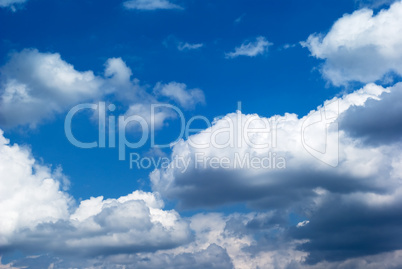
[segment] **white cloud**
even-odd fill
[[[235,58],[239,56],[244,56],[253,57],[264,54],[264,53],[268,51],[269,46],[273,45],[274,44],[268,41],[267,41],[265,37],[260,36],[256,38],[256,41],[252,42],[244,42],[240,47],[236,47],[234,52],[230,52],[225,54],[226,58]]]
[[[275,203],[277,198],[287,205],[293,201],[281,196],[281,192],[287,193],[287,186],[295,179],[294,174],[308,174],[309,184],[316,187],[335,188],[332,184],[336,180],[336,188],[354,188],[363,183],[360,180],[380,173],[382,164],[387,158],[386,153],[377,148],[359,148],[351,137],[338,130],[337,116],[352,106],[362,106],[368,98],[376,98],[387,89],[374,85],[369,85],[365,88],[340,98],[335,98],[325,102],[324,106],[312,111],[307,115],[301,118],[294,114],[288,114],[266,118],[255,115],[245,115],[239,112],[230,114],[214,122],[213,126],[176,144],[173,148],[172,159],[183,158],[190,163],[190,169],[183,171],[182,167],[173,166],[165,170],[157,170],[151,176],[155,189],[168,197],[180,198],[185,206],[213,205],[231,202],[249,201],[266,204]],[[208,160],[213,157],[219,161],[230,160],[227,165],[214,169]],[[243,170],[241,162],[253,159],[263,161],[262,166],[252,167],[251,160]],[[266,130],[262,132],[252,132],[246,136],[244,132],[247,126]],[[214,188],[213,199],[207,194]],[[358,185],[352,186],[343,181],[346,180]],[[335,172],[331,166],[338,166]],[[326,115],[328,119],[323,119],[321,115]],[[327,174],[327,179],[320,178]],[[262,180],[269,177],[272,180]],[[299,196],[294,196],[296,202]],[[340,140],[338,149],[338,135]],[[394,90],[399,90],[400,85]],[[228,183],[230,188],[225,188]]]
[[[116,251],[121,253],[140,252],[174,247],[180,244],[187,242],[190,234],[186,223],[181,220],[179,215],[174,210],[166,211],[163,210],[164,204],[157,194],[136,191],[126,196],[123,196],[117,199],[108,199],[104,200],[103,197],[92,198],[81,202],[79,207],[70,218],[71,223],[82,235],[66,239],[66,244],[69,249],[77,249],[89,255],[114,253]]]
[[[64,179],[60,171],[51,172],[50,168],[36,163],[28,150],[15,145],[10,146],[0,130],[0,224],[2,228],[0,232],[0,248],[4,254],[18,246],[20,250],[28,253],[38,251],[58,253],[73,253],[90,257],[120,253],[132,253],[162,249],[171,248],[188,241],[190,234],[187,225],[174,210],[163,210],[164,204],[157,193],[149,193],[137,191],[117,199],[105,199],[99,197],[81,201],[80,205],[76,208],[74,200],[59,186]]]
[[[127,110],[124,116],[139,115],[146,119],[150,124],[151,110],[151,104],[160,104],[158,97],[148,92],[149,86],[140,84],[139,80],[132,77],[132,71],[121,58],[111,58],[106,61],[104,75],[96,77],[92,71],[79,72],[72,65],[64,61],[58,53],[42,53],[34,49],[26,49],[20,52],[12,54],[9,62],[0,69],[0,126],[9,128],[28,124],[33,127],[47,119],[51,119],[54,115],[62,113],[80,103],[89,102],[96,102],[107,96],[110,100],[120,102]],[[186,108],[190,108],[196,104],[204,101],[204,93],[198,89],[186,90],[187,85],[174,82],[171,91],[164,95],[175,101]],[[160,110],[155,121],[157,128],[161,128],[166,120],[174,118],[171,111]]]
[[[357,264],[364,269],[365,260],[375,259],[371,255],[383,253],[385,248],[389,255],[402,248],[400,227],[393,225],[402,221],[395,208],[401,207],[402,180],[399,165],[401,158],[401,138],[390,141],[383,136],[378,137],[378,133],[390,132],[397,136],[401,131],[396,127],[401,121],[398,105],[402,88],[401,83],[387,89],[370,83],[356,92],[326,101],[323,106],[301,118],[294,114],[266,118],[255,115],[245,115],[239,112],[230,114],[215,121],[213,126],[176,144],[173,148],[172,159],[182,158],[190,163],[190,168],[185,171],[179,166],[173,165],[168,168],[155,171],[150,175],[154,190],[161,193],[164,197],[179,200],[181,206],[193,208],[215,207],[230,204],[245,203],[254,208],[274,209],[285,214],[296,212],[304,218],[294,224],[284,237],[293,238],[287,244],[295,244],[309,265],[301,266],[296,262],[300,268],[336,268],[340,259],[347,264]],[[234,162],[224,165],[216,165],[221,159],[234,160],[238,156],[249,156],[261,159],[275,153],[277,159],[282,155],[286,161],[286,169],[271,167],[234,166]],[[239,126],[244,130],[247,122],[260,131],[268,121],[275,123],[269,133],[251,132],[248,136],[253,145],[248,144]],[[394,111],[376,119],[371,117],[374,112],[378,113],[383,105]],[[350,118],[354,121],[359,119],[363,121],[363,126],[357,126],[358,132],[352,132],[353,124],[344,125]],[[265,264],[258,264],[263,268],[274,268],[274,262],[265,259]],[[367,136],[375,137],[377,143],[366,143]],[[266,148],[255,147],[266,141],[272,143]],[[357,228],[365,231],[364,237],[356,233]],[[225,247],[234,264],[233,253]],[[278,229],[286,227],[279,223]],[[390,123],[377,125],[385,121]],[[215,166],[211,163],[215,157]],[[265,225],[265,221],[256,226]],[[248,247],[253,249],[253,243]],[[272,257],[282,257],[276,254]]]
[[[374,15],[372,10],[368,9],[363,9],[356,11],[352,14],[347,14],[334,23],[330,31],[325,35],[316,34],[310,35],[307,41],[301,44],[308,48],[314,57],[325,60],[322,70],[323,76],[335,85],[344,85],[351,81],[359,81],[364,83],[373,82],[384,78],[387,73],[392,72],[402,75],[402,37],[400,34],[402,30],[402,2],[398,1],[392,5],[389,9],[380,11],[379,13]]]
[[[126,1],[122,4],[124,4],[125,8],[129,9],[148,10],[169,9],[184,9],[180,6],[172,3],[167,0],[128,0],[130,1]]]
[[[126,86],[130,84],[130,80],[132,75],[133,75],[131,70],[121,58],[109,58],[106,63],[105,66],[105,77],[110,79],[110,83],[120,86]]]
[[[158,194],[137,191],[117,199],[92,198],[83,201],[75,208],[69,196],[59,188],[61,173],[52,173],[47,167],[37,166],[27,150],[8,144],[4,137],[0,135],[0,178],[6,178],[0,184],[0,210],[4,227],[12,227],[0,231],[1,252],[17,247],[27,252],[53,252],[56,258],[45,263],[38,257],[6,265],[16,267],[37,262],[47,265],[36,266],[45,269],[51,264],[56,268],[120,268],[124,266],[128,268],[301,268],[377,268],[384,258],[384,269],[400,263],[400,213],[402,187],[399,164],[402,158],[400,140],[373,145],[365,143],[361,137],[374,134],[370,133],[349,135],[351,126],[344,127],[343,122],[357,113],[363,113],[360,119],[371,116],[367,111],[378,110],[377,105],[386,102],[386,107],[394,107],[390,102],[399,102],[402,85],[386,88],[371,84],[358,91],[325,102],[324,106],[299,119],[294,113],[268,118],[238,113],[228,114],[226,118],[217,119],[212,127],[190,138],[197,143],[209,143],[212,136],[224,143],[230,133],[218,131],[228,127],[229,118],[237,126],[246,124],[247,120],[254,119],[250,124],[257,128],[261,127],[265,120],[273,120],[278,124],[275,148],[263,149],[253,148],[247,144],[219,149],[210,146],[202,149],[192,147],[188,139],[174,146],[172,155],[193,159],[196,153],[203,153],[207,157],[231,157],[236,153],[262,157],[269,150],[287,158],[287,170],[230,168],[224,170],[199,167],[182,174],[177,167],[156,171],[152,176],[153,188],[167,197],[178,198],[188,206],[213,206],[243,201],[260,208],[270,209],[264,213],[234,214],[226,216],[222,214],[200,214],[189,218],[190,226],[173,210],[164,210],[162,200]],[[316,159],[302,146],[300,131],[305,126],[309,126],[305,130],[306,145],[321,151],[323,145],[330,157],[339,158],[339,164],[336,169]],[[325,148],[325,143],[331,143],[336,135],[336,117],[339,112],[339,156],[330,148]],[[252,133],[249,140],[258,143],[268,140],[265,133]],[[288,212],[294,212],[304,218],[289,224]],[[115,79],[123,83],[131,72],[120,72],[124,74]],[[11,216],[18,216],[19,221],[5,223]],[[21,216],[28,207],[32,208],[28,217]],[[65,254],[84,255],[70,260]],[[117,62],[110,66],[127,71]],[[33,197],[14,194],[29,192]],[[195,239],[189,243],[191,230]],[[367,246],[356,250],[356,244]],[[382,119],[373,119],[375,124]],[[389,118],[396,121],[395,115]],[[358,234],[362,229],[365,235]],[[328,253],[327,248],[335,250]]]
[[[157,83],[153,91],[158,95],[164,96],[170,98],[184,108],[189,109],[194,109],[197,104],[205,104],[205,97],[203,91],[199,89],[187,89],[186,85],[182,83],[171,82],[167,84]]]
[[[80,72],[74,69],[74,67],[62,60],[59,54],[41,53],[36,50],[30,50],[26,49],[19,53],[14,53],[7,64],[1,68],[1,74],[2,84],[0,90],[0,123],[4,126],[11,126],[27,124],[34,126],[41,120],[51,117],[55,113],[60,113],[76,103],[96,98],[102,95],[100,88],[102,84],[102,80],[94,75],[92,71]]]
[[[12,146],[8,145],[9,141],[3,137],[3,133],[0,129],[0,176],[1,180],[0,187],[0,225],[2,228],[0,234],[0,245],[6,245],[19,230],[28,228],[32,229],[41,223],[54,223],[60,220],[68,219],[71,200],[68,194],[60,191],[60,183],[63,179],[60,172],[52,173],[48,167],[36,164],[27,148],[22,148],[17,145]]]
[[[188,252],[193,253],[206,248],[212,244],[219,246],[226,250],[233,264],[233,268],[239,269],[260,268],[285,268],[293,260],[301,260],[306,254],[293,249],[293,243],[285,244],[276,238],[270,238],[271,244],[276,246],[273,250],[267,250],[258,246],[258,239],[254,236],[257,229],[249,228],[254,221],[272,219],[272,212],[266,213],[258,213],[240,214],[236,213],[225,216],[219,213],[201,214],[196,215],[191,218],[190,226],[195,233],[195,240],[191,244],[167,251],[172,253],[183,252]],[[273,233],[281,233],[283,230],[275,225],[264,228],[266,234]]]
[[[296,44],[285,44],[284,46],[283,44],[283,49],[287,49],[296,47]]]
[[[177,49],[181,51],[190,50],[195,50],[200,48],[204,46],[204,44],[202,43],[191,44],[186,42],[187,43],[182,43],[182,42],[178,45]]]

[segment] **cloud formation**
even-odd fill
[[[268,41],[267,41],[265,37],[260,36],[256,38],[256,41],[252,42],[244,41],[239,48],[237,46],[233,52],[225,53],[225,57],[230,59],[233,58],[240,56],[254,57],[266,53],[268,50],[269,46],[273,45],[274,44]]]
[[[368,99],[377,99],[380,94],[388,90],[376,85],[368,85],[364,88],[346,96],[326,101],[323,106],[301,118],[294,114],[288,114],[266,118],[253,114],[245,115],[238,111],[216,120],[211,127],[176,144],[173,148],[172,159],[180,158],[189,163],[189,169],[185,170],[178,166],[173,166],[155,171],[151,176],[155,189],[168,197],[177,198],[187,206],[203,206],[220,205],[225,203],[246,201],[256,203],[264,207],[274,207],[285,206],[305,197],[315,196],[313,189],[318,187],[327,188],[339,192],[353,192],[360,188],[374,189],[382,185],[377,180],[363,181],[380,173],[382,160],[386,156],[386,152],[382,153],[373,149],[356,147],[355,142],[347,135],[338,131],[338,116],[354,106],[363,106]],[[374,166],[363,169],[361,155],[373,162]],[[297,191],[290,196],[288,185],[294,185]],[[254,164],[253,161],[262,161]]]
[[[328,101],[301,119],[293,114],[268,118],[238,112],[216,120],[212,127],[175,145],[172,156],[183,156],[192,161],[198,152],[207,157],[231,157],[237,152],[244,156],[248,153],[257,157],[266,156],[267,149],[286,157],[286,169],[262,169],[250,167],[221,169],[202,165],[183,174],[177,166],[152,173],[153,188],[165,197],[176,199],[188,207],[206,207],[243,202],[254,208],[265,209],[262,213],[200,214],[183,220],[175,210],[163,210],[164,203],[157,192],[151,193],[137,191],[117,199],[107,199],[96,197],[82,201],[76,206],[73,199],[59,187],[63,179],[62,173],[36,164],[26,149],[10,145],[2,135],[0,173],[2,179],[0,205],[4,227],[10,227],[1,233],[1,253],[7,253],[17,249],[29,254],[35,251],[50,252],[50,256],[31,257],[14,262],[8,267],[38,264],[37,268],[68,268],[80,266],[90,268],[139,268],[172,267],[192,268],[195,264],[200,268],[307,268],[373,268],[380,265],[385,268],[392,268],[401,261],[401,219],[398,208],[402,205],[401,166],[401,145],[399,140],[378,139],[376,144],[366,142],[365,135],[351,133],[352,125],[343,124],[357,112],[364,119],[384,101],[388,107],[396,107],[402,86],[398,84],[388,89],[372,84],[358,91]],[[276,134],[277,140],[272,140],[271,133],[249,133],[250,142],[260,146],[264,141],[276,142],[269,149],[251,147],[246,141],[240,146],[218,148],[212,147],[195,148],[190,142],[200,145],[211,142],[211,136],[222,145],[227,142],[230,119],[235,127],[249,124],[260,130],[264,123],[271,121],[277,124]],[[330,158],[318,160],[305,147],[321,150],[323,145]],[[339,153],[324,145],[335,141],[339,129]],[[337,169],[330,166],[332,158],[339,158]],[[32,208],[26,218],[21,208]],[[304,145],[299,131],[305,130]],[[296,216],[296,221],[289,217],[290,212]],[[74,253],[74,259],[67,258]]]
[[[398,75],[402,75],[402,38],[400,34],[402,30],[402,2],[398,1],[391,5],[389,9],[381,10],[378,14],[374,14],[372,9],[362,9],[346,15],[336,21],[330,30],[327,34],[312,34],[302,45],[306,47],[310,50],[312,56],[325,61],[321,71],[324,77],[336,86],[344,85],[355,80],[364,83],[374,82],[383,79],[387,75],[394,73]]]
[[[205,97],[203,91],[199,89],[187,89],[186,85],[182,83],[171,82],[167,84],[157,83],[154,88],[154,92],[159,95],[166,97],[176,102],[177,104],[186,109],[194,109],[197,104],[205,104]]]
[[[33,128],[38,124],[70,109],[77,104],[88,102],[97,102],[103,98],[122,103],[126,109],[125,116],[139,115],[146,119],[151,119],[151,104],[160,104],[158,97],[148,92],[149,86],[141,85],[139,79],[132,79],[132,71],[121,58],[111,58],[106,61],[103,77],[94,75],[93,71],[77,71],[74,66],[64,61],[58,53],[42,53],[35,49],[26,49],[20,52],[12,54],[9,61],[0,69],[0,127],[10,128],[20,125],[28,125]],[[204,93],[199,89],[187,90],[187,85],[174,82],[162,86],[172,90],[162,90],[162,96],[166,96],[188,109],[196,104],[204,102]],[[176,117],[165,110],[159,110],[156,128],[162,128],[164,121]],[[163,84],[157,83],[158,88]]]
[[[79,102],[83,102],[100,97],[102,93],[100,88],[102,84],[101,78],[95,76],[92,71],[80,72],[74,69],[74,67],[62,60],[60,55],[56,53],[41,53],[37,50],[33,49],[26,49],[18,53],[14,53],[8,63],[0,69],[1,73],[0,104],[0,124],[7,127],[12,126],[28,124],[35,126],[41,119],[48,118],[55,114],[63,111]]]
[[[91,198],[80,202],[79,206],[75,206],[75,200],[60,187],[65,178],[59,170],[53,171],[48,167],[39,164],[33,159],[28,150],[17,145],[10,146],[8,141],[0,132],[0,224],[2,228],[0,232],[0,252],[4,254],[18,250],[28,254],[36,253],[40,251],[62,255],[72,254],[83,257],[95,257],[101,255],[105,255],[154,251],[160,249],[172,248],[189,241],[191,237],[188,226],[174,210],[163,210],[164,204],[157,193],[149,193],[137,191],[117,199],[105,199],[101,197]]]
[[[177,49],[181,51],[190,50],[195,50],[200,48],[204,46],[204,44],[202,43],[191,44],[186,42],[184,43],[183,44],[182,42],[178,44]]]
[[[250,207],[285,212],[293,212],[305,219],[284,234],[295,240],[300,240],[296,249],[305,253],[307,263],[314,265],[326,261],[335,263],[359,257],[388,253],[402,249],[401,238],[392,235],[401,233],[401,218],[396,209],[402,205],[400,166],[402,157],[400,139],[389,140],[380,136],[369,128],[356,127],[357,132],[353,132],[354,123],[347,123],[349,119],[354,120],[362,118],[362,125],[369,122],[370,116],[380,105],[395,108],[377,119],[387,122],[383,133],[396,133],[399,129],[391,129],[399,120],[398,99],[402,86],[398,84],[389,88],[370,84],[357,91],[325,102],[323,106],[301,118],[293,114],[264,118],[257,115],[245,115],[239,112],[230,114],[214,122],[213,126],[173,146],[172,160],[180,158],[189,163],[190,168],[184,171],[179,165],[157,170],[150,175],[154,190],[168,198],[177,200],[182,207],[199,208],[217,207],[228,204],[247,203]],[[286,162],[286,170],[273,166],[281,155]],[[244,130],[248,124],[254,126],[254,132],[245,133],[238,130]],[[377,143],[366,143],[367,137],[373,137]],[[258,166],[258,161],[265,158],[265,167]],[[260,147],[264,141],[270,141],[268,148]],[[270,126],[270,132],[261,132],[266,126]],[[229,162],[238,158],[241,163]],[[251,143],[246,142],[247,135]]]
[[[130,1],[125,1],[123,4],[126,9],[149,10],[168,9],[184,9],[180,6],[172,3],[167,0],[128,0]]]

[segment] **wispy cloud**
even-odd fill
[[[397,1],[398,0],[355,0],[355,1],[361,8],[365,7],[372,8],[378,8],[387,5],[391,4]]]
[[[270,42],[264,37],[260,36],[255,39],[257,40],[253,42],[249,42],[245,41],[240,47],[236,47],[234,51],[235,52],[230,52],[225,54],[226,58],[235,58],[239,56],[243,56],[254,57],[258,55],[261,55],[268,51],[268,47],[274,44]]]
[[[285,44],[285,46],[284,44],[282,48],[284,49],[287,49],[296,47],[297,44]]]
[[[245,13],[243,14],[237,18],[234,22],[234,24],[239,24],[243,19],[246,15]]]
[[[177,47],[178,50],[182,51],[189,50],[193,50],[198,49],[204,46],[204,44],[202,43],[191,44],[186,42],[187,43],[180,42]]]
[[[16,6],[20,5],[26,2],[28,0],[0,0],[0,8],[5,8],[9,7],[14,13],[16,10]]]
[[[130,1],[125,1],[123,4],[126,9],[149,10],[168,9],[184,9],[180,6],[172,3],[167,0],[128,0]]]

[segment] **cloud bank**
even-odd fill
[[[75,200],[60,187],[65,179],[59,170],[53,171],[48,167],[38,164],[32,157],[28,149],[22,148],[17,145],[9,145],[9,141],[0,132],[0,176],[1,180],[0,191],[0,224],[2,228],[0,232],[0,252],[4,254],[18,250],[28,255],[40,252],[63,255],[72,254],[83,257],[92,257],[117,253],[126,253],[145,252],[174,247],[189,241],[191,236],[187,223],[182,220],[175,210],[163,210],[164,204],[157,193],[149,193],[137,191],[117,199],[105,199],[101,197],[95,197],[81,201],[77,207]]]
[[[400,120],[399,108],[377,117],[371,124],[371,116],[379,107],[386,106],[397,108],[402,88],[401,83],[387,89],[371,83],[360,90],[325,102],[323,106],[301,118],[294,114],[264,118],[257,115],[245,115],[240,112],[230,114],[214,122],[213,126],[173,146],[172,159],[183,158],[190,163],[189,169],[184,171],[179,165],[157,170],[150,175],[154,191],[158,191],[165,197],[178,201],[180,206],[194,208],[214,208],[229,204],[246,203],[252,208],[296,213],[304,221],[300,226],[295,225],[284,234],[295,240],[301,240],[296,249],[308,254],[305,259],[308,264],[316,264],[324,262],[334,262],[401,250],[400,239],[402,218],[396,209],[402,205],[401,195],[402,189],[400,171],[402,142],[395,128],[391,130]],[[247,156],[260,160],[266,158],[265,167],[241,166],[231,162],[218,163],[223,160],[233,160]],[[259,131],[246,134],[253,143],[248,144],[244,135],[231,138],[231,134],[241,134],[247,124],[251,124]],[[273,166],[273,154],[278,159],[281,155],[286,162],[286,169]],[[378,134],[391,132],[396,134],[392,141]],[[382,120],[384,128],[383,132],[374,130],[374,126]],[[272,141],[267,147],[257,147],[265,141]],[[352,123],[358,119],[362,119],[360,126]],[[269,132],[260,132],[269,125]],[[252,159],[246,159],[245,163],[253,163]]]

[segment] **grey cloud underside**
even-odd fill
[[[402,141],[402,84],[400,83],[393,87],[393,90],[389,93],[384,93],[380,96],[381,101],[372,99],[367,101],[364,107],[352,107],[345,113],[341,117],[339,125],[341,129],[347,132],[350,136],[362,139],[365,143],[373,145],[390,144]]]
[[[123,228],[119,229],[107,227],[101,231],[96,232],[92,231],[80,230],[72,226],[68,221],[60,221],[53,224],[51,223],[41,224],[35,227],[34,231],[27,229],[21,230],[17,236],[8,245],[0,246],[0,252],[2,255],[18,251],[29,255],[45,253],[51,253],[61,257],[72,256],[78,259],[82,259],[91,258],[99,256],[107,256],[119,254],[125,254],[153,252],[158,250],[174,248],[190,241],[191,237],[181,240],[169,235],[162,234],[171,232],[167,229],[160,229],[160,238],[152,238],[151,233],[154,228],[151,223],[136,226],[132,224],[131,229],[137,229],[137,238],[131,238],[131,243],[123,243],[121,238],[119,245],[112,242],[99,242],[98,245],[84,245],[71,246],[68,242],[71,240],[78,240],[96,241],[98,237],[107,236],[109,233],[118,237],[120,233],[128,239],[130,231]],[[99,221],[99,225],[106,225]],[[105,211],[104,214],[109,214]]]
[[[166,173],[162,172],[160,177],[153,178],[154,188],[160,191],[165,197],[178,201],[182,208],[218,208],[223,205],[241,203],[245,203],[252,209],[274,210],[274,214],[267,217],[256,217],[247,221],[246,225],[242,227],[241,221],[228,221],[226,225],[237,233],[252,234],[258,241],[242,250],[257,253],[266,250],[272,251],[278,246],[284,246],[295,240],[308,240],[295,243],[297,250],[307,253],[305,265],[298,262],[289,263],[289,268],[342,268],[366,268],[368,256],[385,255],[402,250],[402,216],[399,211],[402,207],[401,191],[402,187],[400,169],[402,163],[399,124],[401,116],[401,84],[381,91],[378,97],[371,97],[362,102],[358,100],[363,93],[349,95],[343,98],[339,105],[342,109],[352,100],[357,103],[341,112],[338,122],[340,128],[339,165],[333,168],[307,161],[308,155],[299,155],[291,148],[285,155],[288,162],[286,169],[269,169],[257,172],[251,169],[219,169],[208,168],[190,169],[183,173],[179,170],[171,170]],[[294,213],[309,222],[297,226],[289,220],[289,213]],[[197,151],[179,144],[173,151],[177,155],[183,148],[187,158]],[[378,133],[375,126],[379,126],[384,134]],[[226,156],[231,156],[233,149],[228,149]],[[208,154],[223,154],[219,151],[212,151]],[[380,90],[374,87],[364,91]],[[390,262],[387,267],[394,268]]]
[[[313,198],[317,195],[314,191],[315,188],[322,188],[334,193],[351,193],[359,191],[384,193],[393,187],[384,185],[383,182],[379,181],[375,178],[368,177],[363,179],[355,178],[347,174],[337,174],[335,170],[327,172],[308,171],[308,169],[304,169],[286,173],[282,172],[270,172],[265,175],[261,175],[253,177],[242,172],[221,170],[217,171],[210,170],[204,171],[195,171],[189,174],[177,175],[174,185],[170,186],[170,190],[166,194],[168,198],[174,199],[178,199],[180,207],[188,208],[217,207],[226,204],[246,202],[253,208],[267,209],[284,208],[294,205],[299,202],[306,199]],[[187,180],[189,176],[193,179],[191,181]],[[249,183],[254,181],[254,185]]]
[[[350,258],[387,252],[402,249],[402,216],[400,212],[402,204],[402,199],[390,204],[374,207],[370,207],[358,201],[354,203],[348,202],[345,198],[340,195],[331,195],[310,218],[310,223],[300,228],[294,228],[290,231],[290,235],[294,238],[301,239],[309,239],[310,241],[299,246],[299,249],[309,253],[306,263],[313,264],[323,260],[332,261],[340,261]]]
[[[233,269],[233,264],[225,249],[214,244],[211,244],[207,249],[192,253],[184,253],[176,255],[172,255],[163,253],[155,253],[150,256],[138,255],[139,256],[130,255],[130,257],[120,258],[117,257],[103,260],[80,259],[72,258],[62,259],[48,255],[32,258],[26,258],[19,261],[14,264],[16,266],[28,266],[32,269],[41,269],[49,267],[49,265],[53,264],[54,268],[93,268],[92,266],[99,268],[117,269],[123,267],[129,269],[148,269],[159,268],[174,269],[178,268],[183,269]]]

